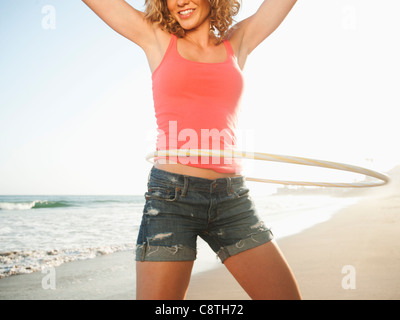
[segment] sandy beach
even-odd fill
[[[379,300],[400,299],[400,185],[391,185],[383,188],[372,190],[356,204],[342,210],[336,214],[328,221],[317,225],[298,234],[276,241],[289,263],[297,279],[304,300],[354,300],[375,299]],[[245,299],[249,299],[248,295],[236,284],[234,278],[222,267],[212,273],[201,274],[193,278],[188,294],[188,299]]]
[[[321,223],[298,234],[278,240],[278,244],[290,264],[297,279],[304,299],[332,300],[337,299],[353,300],[362,299],[400,299],[400,191],[399,184],[392,184],[386,187],[371,190],[356,204],[342,210],[333,216],[329,221]],[[0,300],[12,299],[103,299],[135,299],[135,281],[134,256],[131,251],[124,251],[87,260],[67,263],[46,272],[38,272],[30,274],[11,276],[0,280]],[[221,265],[215,269],[193,275],[187,295],[187,300],[245,300],[249,298],[225,268]]]
[[[380,192],[360,200],[360,202],[339,212],[330,220],[315,226],[301,233],[282,239],[277,242],[289,263],[298,281],[303,299],[308,300],[355,300],[374,299],[379,300],[400,299],[400,192],[395,193],[395,188],[386,188],[386,192]],[[188,295],[188,299],[201,299],[205,296],[209,299],[249,299],[246,293],[236,284],[234,278],[222,267],[212,273],[202,274],[193,278]]]

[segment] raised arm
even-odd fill
[[[154,33],[154,29],[151,24],[146,21],[144,17],[144,13],[137,10],[123,0],[81,0],[114,30],[123,36],[144,48],[149,44],[153,42],[155,36]]]
[[[288,14],[295,4],[297,0],[264,0],[264,1],[256,13],[248,18],[237,24],[237,25],[231,35],[231,41],[236,48],[239,59],[245,60],[247,56],[275,30],[282,22]]]

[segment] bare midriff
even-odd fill
[[[241,176],[234,173],[220,173],[210,169],[199,168],[191,166],[170,162],[168,163],[162,163],[156,162],[154,166],[158,169],[178,174],[202,178],[206,179],[213,180],[220,178],[234,177]]]

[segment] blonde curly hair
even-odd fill
[[[211,6],[210,23],[210,32],[213,32],[221,42],[223,40],[233,22],[233,17],[238,14],[240,7],[240,0],[208,0]],[[186,32],[175,19],[171,15],[167,6],[167,0],[145,0],[145,9],[146,19],[149,21],[160,25],[162,29],[181,38],[185,36]]]

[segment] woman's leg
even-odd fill
[[[190,279],[192,268],[195,261],[179,261],[175,262],[136,262],[136,300],[182,300],[185,298]]]
[[[224,264],[251,298],[255,300],[267,300],[271,299],[284,300],[301,299],[300,292],[296,281],[287,263],[277,245],[272,240],[270,242],[252,249],[247,250],[236,255],[232,256],[225,260]]]

